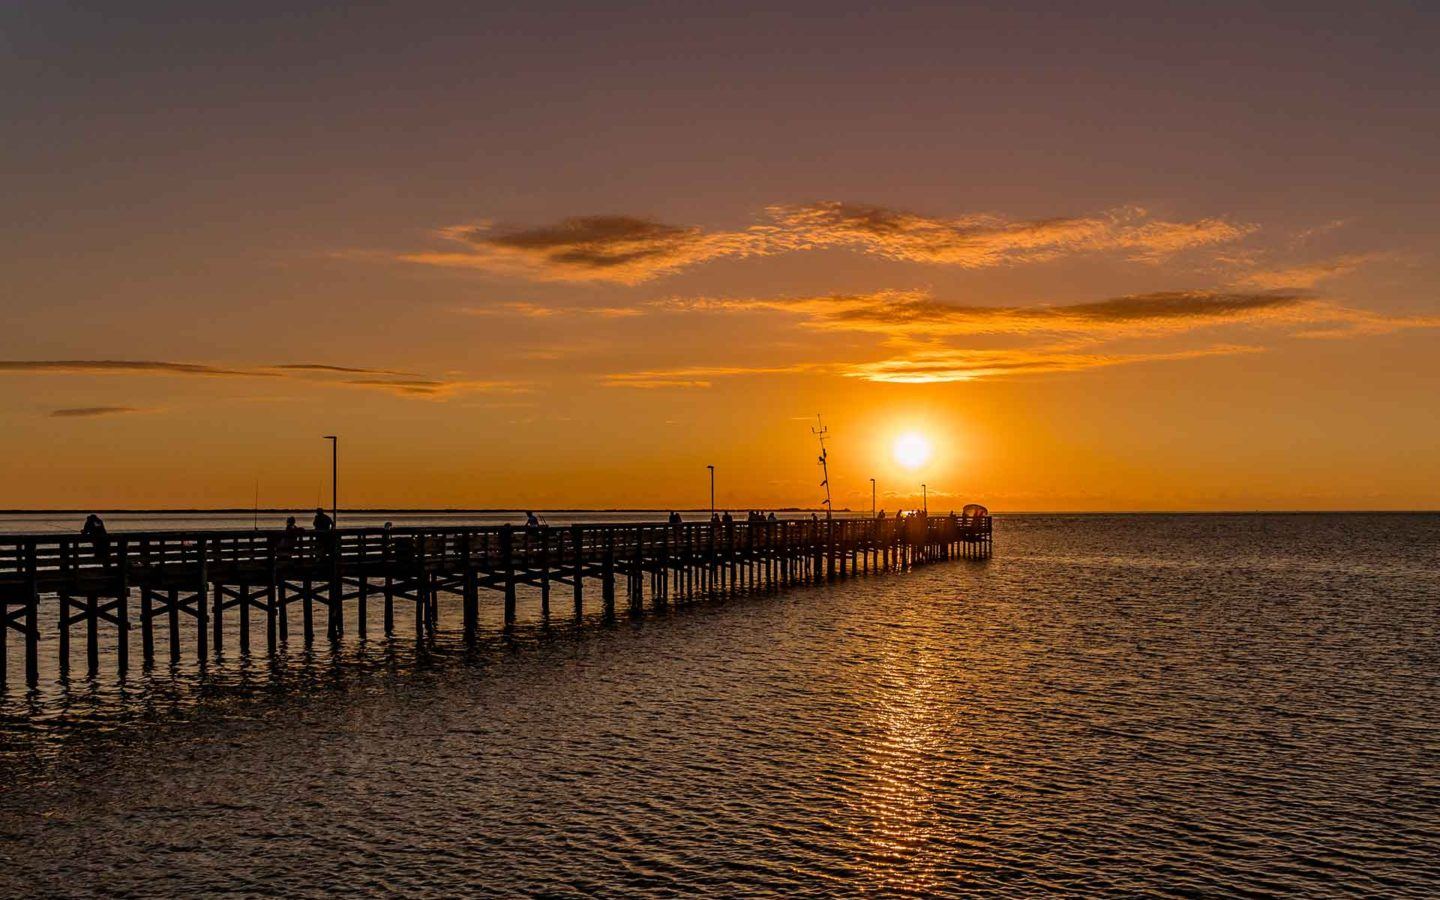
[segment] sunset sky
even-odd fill
[[[1249,4],[1006,5],[1003,11],[952,4],[554,4],[398,3],[297,14],[289,3],[141,3],[9,3],[0,14],[3,214],[0,256],[0,507],[250,506],[308,505],[329,494],[327,433],[341,434],[342,506],[703,507],[709,463],[722,507],[818,504],[814,415],[829,425],[836,504],[868,509],[873,476],[884,507],[916,505],[924,481],[935,509],[977,500],[999,510],[1440,508],[1440,53],[1440,6],[1389,2],[1270,12]],[[920,466],[902,466],[891,449],[904,434],[921,434],[935,450]]]

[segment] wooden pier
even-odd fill
[[[98,541],[82,535],[0,535],[0,592],[4,627],[0,631],[0,684],[4,680],[11,632],[20,636],[28,685],[38,684],[41,628],[56,628],[61,678],[70,674],[72,629],[81,630],[88,676],[99,674],[100,628],[114,628],[116,665],[122,678],[131,666],[132,632],[139,630],[139,656],[150,667],[159,652],[175,664],[183,658],[181,618],[194,621],[193,656],[202,666],[235,639],[239,654],[251,654],[252,617],[263,617],[265,650],[273,654],[296,625],[308,645],[322,626],[326,640],[339,641],[349,626],[364,639],[378,604],[383,634],[395,635],[398,620],[413,619],[413,635],[422,642],[434,637],[438,626],[438,598],[447,592],[462,599],[464,640],[478,640],[482,590],[503,595],[503,628],[515,626],[518,587],[537,588],[542,622],[562,614],[578,622],[585,617],[586,580],[598,585],[601,614],[613,621],[620,601],[627,616],[643,616],[647,599],[654,609],[747,590],[770,590],[798,584],[813,584],[955,558],[988,558],[992,545],[991,518],[981,515],[874,519],[793,520],[720,523],[381,528],[342,529],[328,532],[238,531],[120,532]],[[156,632],[163,632],[165,647],[156,648]]]

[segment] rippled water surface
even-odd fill
[[[1437,895],[1440,880],[1440,516],[1253,516],[1008,517],[997,521],[996,557],[698,606],[632,623],[525,633],[468,655],[447,640],[427,657],[378,641],[195,674],[152,674],[121,688],[101,683],[3,700],[0,894],[407,894],[794,895],[1157,892]]]

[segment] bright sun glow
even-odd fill
[[[898,437],[893,446],[893,454],[897,463],[905,468],[914,470],[924,465],[930,458],[932,451],[931,444],[927,438],[919,433],[909,432]]]

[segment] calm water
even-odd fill
[[[701,606],[610,628],[527,632],[469,655],[447,642],[427,658],[382,642],[219,666],[203,681],[187,670],[10,696],[3,702],[0,894],[573,895],[780,894],[807,896],[1090,893],[1284,893],[1436,896],[1440,875],[1440,516],[1009,516],[997,522],[996,558]]]

